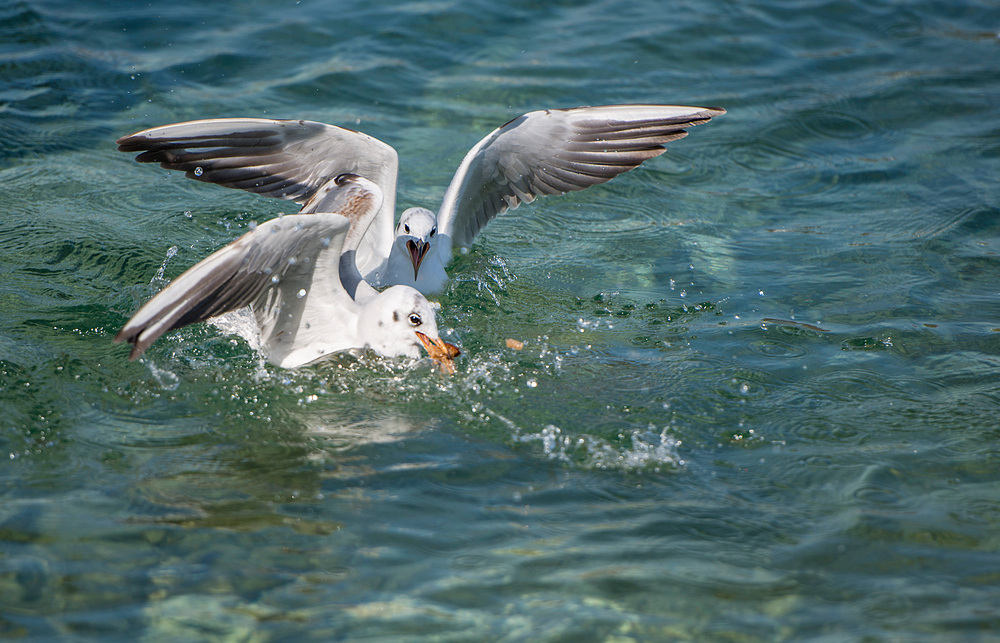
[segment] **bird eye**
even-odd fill
[[[436,234],[436,228],[437,227],[433,228],[432,229],[429,236],[432,237]]]
[[[409,317],[410,324],[414,326],[418,326],[422,324],[422,319],[418,314],[412,313]]]
[[[408,224],[404,224],[404,229],[405,233],[409,234],[410,230]]]

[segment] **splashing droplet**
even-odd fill
[[[297,293],[296,297],[300,299],[304,297],[307,293],[306,289],[300,289]]]
[[[196,167],[194,171],[194,175],[199,177],[203,175],[204,171],[202,167]]]

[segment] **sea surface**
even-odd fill
[[[184,642],[359,641],[786,642],[993,641],[1000,639],[1000,4],[983,0],[607,0],[247,1],[0,1],[0,639],[21,641]],[[258,222],[295,210],[294,204],[199,183],[116,151],[115,138],[149,127],[196,118],[238,116],[311,119],[359,129],[396,147],[400,157],[399,205],[435,208],[464,153],[492,129],[530,110],[613,103],[716,105],[729,110],[634,171],[587,191],[540,199],[500,217],[452,265],[437,320],[464,352],[450,378],[426,363],[351,354],[293,372],[268,365],[242,340],[206,323],[167,334],[136,363],[111,338],[139,305],[176,275]]]

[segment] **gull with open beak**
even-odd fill
[[[516,118],[490,133],[469,151],[454,174],[437,214],[425,208],[408,208],[393,227],[398,159],[393,147],[360,132],[312,121],[233,118],[194,121],[153,128],[118,139],[119,150],[138,153],[138,162],[159,162],[163,168],[185,171],[189,178],[296,202],[302,206],[300,214],[315,212],[314,197],[335,177],[347,171],[368,178],[379,186],[385,197],[375,219],[356,249],[355,261],[363,277],[373,286],[406,284],[426,294],[441,292],[449,280],[446,271],[454,246],[467,247],[489,221],[508,210],[543,195],[563,194],[603,183],[665,152],[664,145],[687,135],[686,130],[725,113],[725,109],[669,105],[614,105],[533,111]],[[365,290],[358,296],[368,298],[373,292]]]
[[[433,213],[423,208],[410,208],[397,225],[392,249],[389,254],[387,265],[387,276],[394,276],[394,279],[387,279],[388,284],[398,281],[405,281],[404,277],[412,270],[414,285],[418,281],[420,268],[430,249],[437,232],[436,227],[437,221]]]
[[[353,348],[369,348],[381,355],[420,358],[422,345],[433,345],[437,355],[448,355],[450,369],[457,348],[440,340],[433,305],[418,291],[407,285],[394,286],[380,293],[365,284],[352,260],[358,244],[382,204],[383,194],[376,184],[356,175],[342,173],[313,194],[312,213],[287,216],[265,222],[187,270],[141,307],[113,339],[132,343],[130,359],[138,358],[163,333],[249,306],[259,327],[261,349],[269,362],[288,369],[312,363],[335,352]],[[353,297],[354,292],[365,293],[361,301]]]

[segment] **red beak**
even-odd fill
[[[439,362],[441,372],[444,374],[455,374],[454,358],[461,354],[459,348],[454,345],[444,341],[440,338],[432,339],[425,334],[419,331],[414,331],[424,346],[431,358]]]
[[[412,264],[414,268],[414,278],[416,281],[417,278],[419,267],[430,246],[429,242],[416,242],[412,240],[407,240],[406,245],[409,252]]]

